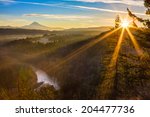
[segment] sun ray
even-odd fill
[[[101,37],[97,38],[99,39],[94,39],[94,40],[79,48],[73,52],[63,58],[62,57],[62,61],[61,59],[56,65],[55,63],[55,66],[50,68],[51,71],[54,71],[59,69],[61,65],[62,65],[71,60],[75,57],[77,56],[83,52],[96,44],[104,39],[108,37],[120,29],[121,28],[118,28],[114,30],[108,33],[107,33]]]
[[[140,57],[142,57],[144,53],[143,52],[143,51],[140,47],[134,36],[132,34],[128,28],[126,28],[128,34],[134,46],[137,53]]]
[[[100,99],[108,99],[111,94],[114,87],[115,77],[116,72],[117,60],[121,46],[122,42],[124,38],[124,34],[125,28],[122,28],[122,31],[120,36],[116,47],[111,60],[109,66],[108,64],[108,68],[106,72],[104,81],[100,84],[103,84],[100,86],[101,96],[100,94]]]
[[[121,46],[123,39],[125,29],[123,28],[122,27],[122,31],[120,36],[116,47],[111,60],[110,67],[116,65],[116,63],[118,56]]]
[[[140,32],[144,33],[144,28],[141,28],[131,25],[127,28],[137,31],[142,31]]]

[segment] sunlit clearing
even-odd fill
[[[139,45],[138,44],[136,40],[128,28],[126,29],[131,39],[131,41],[132,41],[135,48],[139,56],[142,57],[143,56],[143,52]]]
[[[126,20],[123,20],[121,24],[121,27],[126,28],[129,26],[130,22]]]

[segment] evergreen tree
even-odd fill
[[[147,9],[146,14],[149,15],[150,15],[150,0],[144,0],[144,5]]]
[[[121,23],[120,17],[121,16],[117,15],[115,21],[115,28],[119,28],[120,26],[120,21]]]
[[[128,15],[134,19],[138,20],[139,22],[144,23],[142,24],[148,28],[150,28],[150,20],[148,19],[143,19],[139,17],[134,14],[127,8],[128,14]]]
[[[143,19],[139,17],[138,17],[134,14],[127,8],[127,9],[129,16],[136,19],[140,22],[144,24],[144,26],[148,27],[149,29],[150,27],[150,20],[148,19]],[[147,8],[146,13],[148,15],[150,15],[150,0],[144,0],[144,6]]]

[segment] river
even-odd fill
[[[35,72],[37,76],[37,81],[38,83],[43,82],[43,84],[48,84],[52,86],[57,90],[61,89],[60,88],[56,80],[53,80],[56,78],[52,78],[47,75],[44,71],[40,70],[36,70],[36,72]]]

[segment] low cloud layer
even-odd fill
[[[93,17],[87,16],[73,15],[61,15],[47,14],[26,14],[23,16],[34,17],[39,17],[53,19],[64,19],[69,20],[82,19],[90,19]]]
[[[122,13],[127,14],[127,12],[125,11],[116,10],[106,9],[99,8],[93,7],[79,6],[73,6],[76,8],[84,9],[89,10],[93,10],[106,12],[115,13]],[[134,14],[140,15],[144,15],[145,17],[145,14],[144,13],[140,13],[134,12]]]

